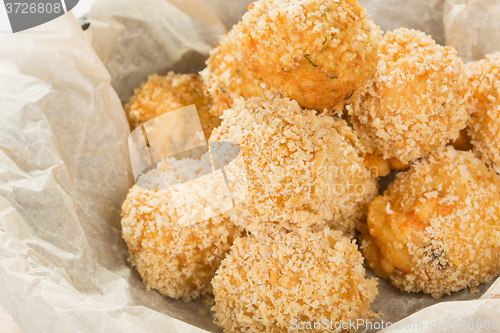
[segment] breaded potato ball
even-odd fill
[[[314,232],[303,230],[298,232],[254,235],[236,240],[229,255],[224,260],[212,281],[215,304],[212,309],[215,313],[215,321],[226,333],[237,332],[301,332],[305,331],[324,332],[339,331],[334,323],[347,323],[368,317],[370,304],[377,294],[376,279],[365,279],[365,270],[363,266],[363,258],[355,243],[337,231],[326,228],[321,231]],[[321,323],[328,320],[328,326],[312,326],[313,330],[303,329],[310,325]]]
[[[500,177],[489,169],[471,152],[457,151],[451,145],[440,148],[421,160],[415,162],[407,172],[399,173],[382,196],[379,196],[370,203],[367,224],[362,233],[361,248],[369,265],[379,276],[390,279],[395,286],[407,292],[425,292],[437,297],[488,281],[500,273]]]
[[[210,109],[210,113],[219,117],[224,111],[232,106],[234,100],[243,97],[247,98],[256,97],[272,99],[274,94],[265,88],[261,80],[252,77],[242,70],[233,55],[238,54],[238,46],[227,42],[223,42],[211,52],[210,58],[207,61],[207,66],[200,74],[204,81],[205,88],[214,101]]]
[[[207,89],[215,101],[212,114],[219,115],[230,106],[236,97],[264,97],[266,88],[275,95],[281,95],[295,100],[304,108],[320,110],[342,111],[343,106],[359,96],[360,92],[369,84],[376,70],[378,45],[381,39],[381,32],[368,18],[365,9],[360,6],[357,0],[259,0],[249,6],[249,10],[242,19],[222,40],[219,46],[213,50],[207,62],[207,67],[202,73]]]
[[[271,101],[254,98],[247,100],[237,99],[233,108],[224,112],[222,124],[212,132],[211,142],[231,142],[240,146],[240,154],[245,162],[241,170],[247,174],[248,186],[244,199],[229,213],[234,222],[250,231],[255,231],[274,226],[290,229],[329,225],[333,228],[349,233],[353,232],[355,227],[366,215],[367,204],[377,195],[377,184],[369,169],[365,167],[363,150],[352,130],[342,119],[324,114],[319,115],[314,111],[302,109],[297,102],[286,98],[278,97]]]
[[[185,209],[186,205],[195,205],[191,201],[200,201],[199,196],[217,200],[215,196],[203,192],[200,188],[188,187],[189,192],[181,196],[169,187],[165,187],[165,178],[169,181],[175,179],[175,184],[189,180],[181,174],[166,171],[168,177],[164,177],[161,168],[156,168],[146,174],[145,179],[140,179],[137,183],[148,188],[136,185],[130,190],[122,206],[122,235],[128,247],[130,263],[137,269],[147,287],[158,290],[162,295],[187,301],[201,297],[211,293],[211,281],[222,259],[226,256],[234,239],[240,236],[241,230],[226,217],[220,215],[204,220],[191,219],[190,212]],[[181,172],[195,174],[204,168],[195,162],[190,163],[178,162],[177,169],[182,168]]]
[[[470,95],[462,62],[454,49],[437,45],[431,37],[419,31],[402,28],[386,34],[378,52],[378,66],[375,82],[352,107],[348,107],[354,128],[368,151],[380,154],[386,159],[395,159],[391,164],[405,166],[408,162],[423,156],[436,148],[457,138],[461,129],[465,128],[470,112]]]
[[[496,172],[500,173],[500,53],[495,53],[480,61],[474,63],[468,64],[469,74],[475,102],[475,111],[472,115],[469,125],[469,134],[476,154],[482,158],[485,163],[495,168]]]
[[[195,104],[206,139],[210,137],[211,131],[220,124],[220,119],[211,115],[209,112],[212,102],[209,96],[204,92],[202,80],[198,75],[192,74],[177,74],[170,72],[165,76],[160,76],[156,74],[149,76],[148,81],[142,84],[140,88],[134,90],[134,94],[124,106],[131,129],[135,128],[149,120],[164,113]]]

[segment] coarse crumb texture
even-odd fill
[[[140,175],[135,183],[143,188],[152,189],[163,189],[169,186],[185,183],[208,174],[212,171],[211,157],[208,151],[199,158],[200,159],[188,158],[177,159],[173,157],[169,157],[157,163],[156,166],[147,172]]]
[[[500,174],[500,52],[492,55],[487,56],[487,58],[477,62],[468,64],[469,73],[469,77],[473,91],[475,103],[475,111],[472,115],[468,128],[475,153],[482,158],[484,162],[493,167]]]
[[[153,170],[141,180],[142,184],[149,185],[149,190],[136,185],[130,190],[122,207],[122,235],[129,249],[129,260],[139,273],[147,286],[157,290],[163,295],[187,301],[209,294],[212,288],[210,282],[222,259],[226,256],[233,241],[242,231],[222,215],[214,216],[204,220],[195,214],[201,210],[195,206],[198,202],[202,208],[206,206],[202,201],[205,196],[209,200],[221,200],[216,195],[203,190],[203,183],[187,186],[183,184],[166,188],[162,173],[157,168]],[[167,180],[168,185],[172,179],[173,185],[191,179],[194,173],[199,172],[205,167],[196,162],[180,161],[173,164],[182,169],[180,174]],[[169,176],[173,176],[173,167],[164,173]]]
[[[249,6],[249,10],[238,24],[226,35],[207,61],[207,68],[202,72],[208,91],[216,102],[212,113],[218,115],[230,107],[235,97],[264,97],[266,89],[276,95],[282,95],[295,100],[304,108],[322,110],[341,111],[344,105],[355,99],[370,82],[376,70],[378,45],[381,39],[380,30],[368,18],[365,9],[360,6],[357,0],[259,0]]]
[[[124,106],[131,129],[133,129],[151,119],[162,114],[190,105],[195,104],[206,139],[210,137],[211,131],[220,124],[220,119],[211,115],[209,112],[212,102],[209,96],[204,92],[202,80],[197,74],[177,74],[170,72],[165,76],[161,76],[156,74],[149,76],[148,81],[142,84],[140,88],[135,89],[134,94]]]
[[[244,160],[242,168],[246,175],[248,185],[244,199],[229,213],[234,222],[250,231],[257,231],[270,226],[276,226],[292,229],[327,225],[351,234],[355,227],[366,215],[367,205],[377,193],[377,183],[364,163],[363,151],[352,130],[341,118],[324,115],[317,115],[314,111],[302,109],[296,101],[278,97],[270,101],[254,98],[247,100],[237,99],[234,108],[224,111],[222,124],[213,132],[210,141],[232,142],[240,146],[240,154]]]
[[[237,46],[223,40],[211,53],[210,57],[207,61],[207,66],[200,74],[204,81],[205,88],[212,98],[213,103],[210,109],[210,113],[216,116],[220,116],[224,111],[232,106],[234,100],[243,96],[244,98],[257,97],[271,99],[274,95],[271,91],[267,90],[265,85],[262,81],[252,77],[237,63],[235,56],[238,53]]]
[[[377,275],[391,280],[394,285],[405,291],[412,292],[422,291],[437,297],[488,281],[500,273],[500,177],[489,169],[471,152],[458,151],[450,146],[440,148],[423,159],[415,162],[407,172],[399,173],[383,195],[378,197],[370,203],[366,227],[363,231],[361,247],[367,261]]]
[[[346,323],[369,317],[369,305],[377,294],[376,279],[365,279],[365,270],[363,266],[363,258],[355,243],[340,233],[327,228],[317,232],[302,230],[298,232],[282,233],[271,235],[258,234],[236,240],[229,255],[223,261],[212,282],[215,299],[214,316],[217,324],[223,328],[226,333],[235,332],[338,332],[342,330],[301,330],[294,323],[311,323],[324,321]]]
[[[461,129],[465,128],[470,112],[470,92],[462,62],[454,49],[437,45],[431,37],[419,31],[402,28],[386,34],[378,52],[378,66],[375,82],[349,109],[354,127],[362,142],[369,151],[381,154],[387,159],[397,159],[403,165],[428,153],[438,147],[457,138]]]

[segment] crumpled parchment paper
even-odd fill
[[[432,36],[440,44],[444,45],[445,41],[443,27],[443,8],[445,0],[359,0],[359,3],[365,7],[368,13],[375,23],[380,26],[383,32],[387,32],[402,27],[410,28],[420,30]]]
[[[107,56],[103,61],[111,74],[113,85],[122,102],[127,102],[128,98],[141,83],[146,81],[149,73],[155,73],[166,74],[170,69],[182,73],[198,71],[204,68],[204,62],[208,53],[218,41],[220,35],[226,31],[223,25],[207,6],[203,0],[189,1],[174,1],[156,0],[132,1],[116,0],[118,1],[96,1],[89,14],[91,28],[94,20],[103,22],[107,25],[106,29],[99,29],[98,33],[92,34],[94,45],[106,45],[107,50],[116,41],[113,52],[106,52]]]
[[[120,101],[110,84],[110,76],[86,39],[78,23],[70,14],[22,34],[4,35],[0,37],[0,193],[0,301],[25,332],[197,332],[201,331],[169,317],[166,313],[187,322],[198,320],[201,304],[190,305],[162,298],[155,291],[146,291],[138,276],[126,263],[127,255],[120,228],[120,207],[132,182],[126,143],[129,132]],[[201,327],[215,329],[209,317]]]
[[[483,59],[485,55],[500,51],[500,1],[494,0],[446,0],[444,11],[444,25],[446,36],[446,43],[456,48],[461,58],[466,62]]]
[[[74,18],[68,15],[21,34],[0,36],[0,268],[0,302],[26,332],[204,332],[221,332],[204,313],[207,309],[199,302],[185,303],[161,297],[157,292],[146,290],[137,273],[126,263],[127,251],[120,232],[120,206],[133,180],[126,145],[129,132],[121,104],[149,74],[170,71],[195,72],[201,69],[209,51],[225,31],[241,17],[250,1],[204,0],[98,0],[90,13],[91,28],[83,33]],[[424,294],[404,294],[380,279],[379,294],[371,310],[384,312],[383,320],[393,322],[403,318],[410,323],[422,321],[422,327],[412,326],[422,332],[444,332],[445,319],[500,318],[500,288],[482,284],[476,294],[464,291],[436,300]],[[439,39],[443,39],[442,10],[444,1],[362,0],[376,23],[387,31],[402,25],[422,29]],[[433,328],[435,320],[439,321],[441,331]],[[412,332],[410,328],[390,331]],[[463,299],[475,299],[467,302],[455,302]],[[451,37],[455,27],[446,32]]]

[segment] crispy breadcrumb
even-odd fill
[[[270,91],[266,90],[265,85],[262,81],[247,74],[243,67],[236,61],[235,55],[240,53],[237,51],[238,46],[223,40],[211,53],[210,57],[207,61],[207,66],[200,74],[204,81],[205,89],[208,91],[214,102],[209,112],[216,116],[220,116],[226,109],[230,108],[234,100],[242,96],[246,98],[253,97],[258,97],[272,99],[273,95]]]
[[[134,94],[124,106],[129,122],[131,130],[151,119],[162,114],[176,109],[195,104],[206,139],[210,137],[211,131],[220,124],[220,118],[210,115],[209,111],[212,103],[210,97],[204,92],[202,80],[198,75],[192,74],[177,74],[170,72],[165,76],[160,76],[156,74],[150,76],[147,82],[142,84],[140,88],[134,90]]]
[[[212,113],[218,115],[231,106],[234,99],[240,96],[247,98],[255,96],[264,97],[266,89],[275,94],[285,96],[295,100],[304,108],[322,110],[341,111],[344,105],[357,98],[361,92],[370,82],[376,70],[378,44],[381,39],[381,32],[368,18],[365,9],[360,6],[357,0],[260,0],[250,5],[249,10],[242,19],[222,40],[219,46],[213,50],[207,63],[207,67],[202,73],[207,89],[215,101]]]
[[[122,235],[128,247],[131,263],[138,271],[147,287],[158,290],[162,295],[187,301],[209,294],[212,288],[210,282],[222,259],[226,256],[233,241],[242,232],[228,218],[221,215],[200,221],[189,215],[189,211],[181,208],[200,202],[205,196],[209,200],[218,200],[214,194],[205,193],[199,188],[187,187],[190,192],[181,195],[170,187],[165,188],[160,169],[154,169],[139,182],[152,188],[147,189],[136,185],[130,190],[122,207]],[[194,163],[178,162],[177,169],[182,167],[181,173],[195,164],[192,172],[197,172],[200,167]],[[187,180],[181,175],[172,173],[173,170],[167,170],[168,179],[181,183]]]
[[[470,121],[469,128],[469,133],[474,148],[474,152],[483,159],[483,161],[500,173],[500,53],[495,53],[480,61],[474,63],[468,64],[469,74],[475,102],[475,110]]]
[[[470,152],[457,151],[451,146],[445,146],[414,163],[407,172],[399,173],[394,181],[385,192],[370,203],[366,227],[363,231],[361,247],[368,263],[379,276],[390,279],[394,285],[405,291],[412,292],[423,291],[436,297],[466,288],[472,288],[483,282],[489,281],[500,273],[500,177],[489,169]]]
[[[240,147],[248,182],[246,197],[230,214],[235,223],[251,231],[259,230],[273,225],[291,229],[302,228],[314,225],[328,225],[351,234],[355,227],[366,215],[367,204],[377,193],[377,184],[369,169],[365,167],[363,150],[352,130],[341,118],[324,115],[317,115],[314,111],[301,109],[297,102],[286,98],[276,98],[270,101],[254,98],[247,100],[237,99],[234,108],[224,111],[222,124],[213,132],[210,141],[233,142]]]
[[[461,61],[454,49],[437,45],[431,37],[419,31],[401,28],[386,34],[378,52],[378,66],[375,82],[349,110],[352,117],[352,122],[361,140],[368,150],[381,154],[387,159],[396,159],[402,166],[457,138],[461,129],[465,128],[470,112],[470,91]]]
[[[225,333],[238,332],[303,332],[293,324],[320,322],[325,319],[334,323],[347,323],[368,317],[370,304],[377,294],[376,279],[365,279],[365,270],[363,266],[363,258],[357,249],[355,242],[345,237],[339,232],[328,229],[316,232],[303,230],[298,232],[254,235],[236,240],[229,255],[224,260],[212,281],[215,298],[214,315],[217,324],[223,328]],[[329,329],[319,329],[314,332],[333,332]]]

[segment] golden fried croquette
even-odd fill
[[[348,108],[352,118],[352,122],[361,140],[369,152],[381,153],[385,159],[396,159],[392,164],[404,167],[409,162],[458,137],[460,129],[465,128],[470,112],[470,94],[462,63],[454,49],[437,45],[432,38],[419,31],[401,28],[386,34],[378,52],[378,66],[375,82],[361,97],[358,101]]]
[[[370,203],[367,222],[362,234],[361,248],[369,265],[379,276],[390,279],[394,285],[407,292],[423,291],[437,297],[488,281],[500,273],[500,177],[490,170],[470,152],[457,151],[451,146],[439,148],[421,160],[415,162],[407,172],[399,173],[382,196],[379,196]]]
[[[212,281],[215,298],[214,315],[217,324],[223,328],[225,333],[236,332],[294,332],[303,331],[307,324],[312,325],[326,319],[329,323],[347,323],[368,317],[370,304],[377,294],[376,279],[365,279],[365,270],[363,266],[363,259],[355,243],[337,231],[326,229],[315,232],[303,230],[298,232],[254,235],[236,240],[229,255],[224,260]],[[323,326],[313,332],[332,332]]]
[[[471,118],[469,126],[469,133],[474,148],[474,152],[483,159],[483,161],[500,173],[500,53],[495,53],[482,60],[468,65],[470,79],[473,91],[473,96],[475,100],[475,111]]]
[[[181,197],[161,185],[165,180],[160,168],[156,168],[146,174],[145,179],[139,179],[138,183],[149,188],[136,185],[130,190],[122,206],[122,235],[128,247],[131,264],[137,269],[147,287],[158,290],[162,295],[188,301],[211,293],[211,281],[222,259],[226,256],[233,241],[242,232],[228,218],[221,215],[204,220],[192,220],[181,222],[190,213],[182,208],[200,199],[195,196],[205,196],[203,190],[195,189]],[[194,163],[177,165],[182,172],[199,172],[202,168]],[[169,173],[167,179],[175,179],[179,182],[186,180],[181,174]],[[206,197],[217,200],[209,193]],[[193,167],[191,171],[186,170]]]
[[[349,233],[365,217],[367,205],[377,193],[377,185],[369,170],[364,164],[363,150],[352,130],[341,118],[324,115],[317,115],[314,111],[301,109],[297,102],[289,99],[278,97],[270,101],[253,98],[247,100],[237,99],[234,108],[224,111],[222,124],[213,131],[210,141],[232,142],[240,146],[240,153],[246,162],[244,166],[248,181],[248,187],[245,199],[230,212],[231,217],[235,223],[251,231],[267,228],[271,225],[292,229],[307,227],[313,225],[327,225]]]
[[[134,94],[124,106],[131,129],[133,129],[151,119],[162,114],[190,105],[195,104],[206,139],[210,137],[211,131],[220,124],[220,119],[211,115],[209,112],[212,103],[210,97],[204,92],[202,80],[198,75],[192,74],[177,74],[170,72],[165,76],[160,76],[156,74],[150,76],[147,82],[142,84],[140,88],[134,90]]]
[[[224,111],[232,106],[234,100],[242,96],[246,98],[253,97],[272,99],[273,95],[270,91],[266,90],[261,80],[252,77],[242,70],[238,64],[234,55],[238,53],[238,46],[227,42],[223,42],[212,51],[209,60],[207,60],[207,66],[200,74],[204,81],[205,87],[214,101],[210,110],[210,113],[216,116],[220,116]]]
[[[202,73],[208,90],[215,102],[212,114],[218,115],[231,106],[233,100],[240,96],[247,98],[255,96],[264,97],[266,88],[274,94],[285,96],[295,100],[303,107],[308,109],[340,111],[344,105],[357,98],[376,72],[378,42],[382,39],[380,31],[368,18],[365,9],[360,6],[357,0],[259,0],[249,6],[249,10],[238,24],[223,38],[220,44],[212,53],[207,62],[207,67]]]

